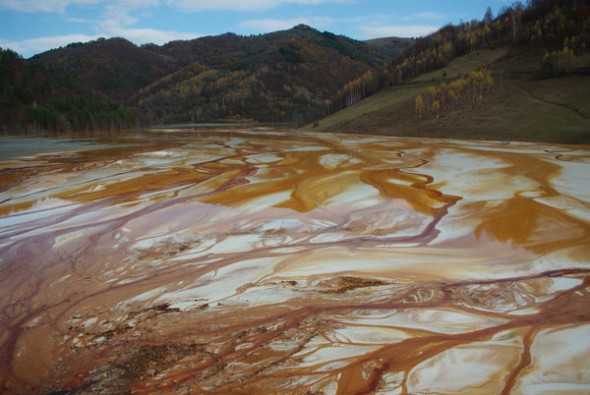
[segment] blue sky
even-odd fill
[[[456,23],[462,20],[480,19],[489,5],[495,14],[501,8],[512,2],[507,0],[211,0],[0,0],[0,47],[12,49],[26,57],[73,42],[84,42],[102,37],[124,37],[137,44],[153,42],[159,44],[173,40],[186,39],[232,32],[243,35],[256,34],[286,29],[301,23],[361,40],[387,36],[413,37],[425,35],[448,23]]]

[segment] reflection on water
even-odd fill
[[[534,393],[590,390],[587,362],[590,352],[590,152],[587,146],[568,147],[523,143],[500,143],[313,134],[269,130],[223,133],[169,134],[162,140],[147,136],[141,144],[111,147],[0,162],[0,392],[145,393],[400,393]]]
[[[0,160],[6,160],[46,153],[62,151],[69,151],[87,149],[93,149],[105,147],[106,145],[102,144],[93,138],[62,138],[40,137],[28,137],[0,136]]]

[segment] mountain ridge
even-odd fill
[[[297,25],[291,29],[255,36],[241,36],[231,33],[181,41],[173,41],[160,46],[153,44],[138,46],[123,38],[98,39],[87,43],[74,43],[36,55],[27,60],[5,53],[22,71],[14,75],[31,72],[62,75],[72,80],[69,88],[60,94],[90,96],[112,100],[127,111],[125,126],[190,122],[233,121],[286,122],[302,124],[326,115],[344,106],[342,97],[347,95],[345,85],[361,79],[376,90],[382,77],[382,69],[393,60],[388,55],[393,49],[400,53],[411,44],[411,40],[399,40],[393,43],[370,44],[328,32],[322,32],[305,25]],[[25,91],[31,91],[36,100],[5,95],[1,121],[3,129],[34,129],[65,130],[81,123],[71,121],[72,115],[58,108],[54,100],[38,92],[34,92],[36,88],[20,81]],[[84,129],[94,129],[98,123],[90,122]],[[43,117],[39,118],[39,107],[43,109]],[[10,72],[1,78],[10,80]],[[107,128],[122,122],[112,122]],[[14,86],[14,80],[5,82]]]
[[[529,0],[526,6],[518,1],[506,7],[494,18],[489,9],[483,19],[447,25],[427,36],[416,39],[383,38],[364,42],[301,25],[288,30],[253,36],[241,36],[231,33],[157,45],[137,46],[122,38],[102,39],[84,44],[76,43],[23,60],[10,51],[0,51],[0,125],[3,130],[44,130],[55,131],[114,130],[151,125],[222,122],[281,122],[299,126],[308,123],[313,130],[424,136],[524,139],[538,139],[562,142],[585,142],[589,140],[590,93],[583,90],[590,82],[590,4],[583,0]],[[494,57],[500,47],[507,50],[500,56]]]

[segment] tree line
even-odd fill
[[[337,92],[332,99],[327,102],[328,109],[331,113],[353,105],[359,102],[365,98],[377,92],[382,87],[383,74],[381,73],[369,70],[359,77],[348,82],[341,88]]]
[[[587,0],[530,0],[525,4],[519,1],[501,9],[495,19],[490,8],[487,9],[481,21],[476,20],[445,26],[431,35],[417,39],[415,44],[401,57],[388,66],[387,74],[391,84],[401,83],[424,73],[444,67],[455,58],[483,48],[492,48],[502,45],[512,45],[520,43],[542,45],[549,48],[542,66],[545,71],[552,70],[563,71],[573,64],[572,59],[590,53],[590,5]]]
[[[69,131],[100,130],[109,131],[127,128],[133,125],[134,119],[130,113],[117,103],[105,96],[81,89],[72,76],[58,69],[50,69],[39,63],[27,62],[12,50],[0,48],[0,127],[6,130],[13,131],[39,130],[57,132]]]
[[[201,122],[236,119],[306,123],[359,102],[384,86],[403,82],[430,71],[444,67],[455,58],[483,48],[522,43],[543,45],[547,50],[542,62],[542,70],[548,74],[580,70],[580,61],[590,53],[590,5],[587,0],[528,0],[526,4],[518,1],[500,10],[496,17],[488,7],[481,21],[474,20],[444,27],[429,36],[417,39],[404,55],[382,69],[381,60],[365,44],[326,32],[321,33],[303,25],[288,32],[278,32],[258,37],[241,37],[231,34],[157,46],[146,46],[140,50],[130,43],[99,40],[92,45],[97,52],[114,55],[108,59],[119,59],[114,66],[96,56],[77,56],[85,51],[88,44],[71,44],[76,53],[68,57],[56,50],[57,63],[43,63],[42,58],[25,60],[12,51],[0,49],[0,128],[15,130],[37,129],[50,130],[110,130],[124,128],[140,123]],[[478,86],[474,85],[477,78],[472,76],[461,84],[461,79],[422,94],[423,107],[420,113],[438,115],[459,110],[476,102]],[[472,87],[477,92],[473,95],[466,86]],[[122,56],[131,51],[133,56]]]
[[[416,113],[419,118],[433,117],[437,118],[443,114],[448,114],[475,107],[491,90],[493,85],[493,79],[490,73],[487,69],[483,68],[482,69],[473,71],[460,78],[448,83],[442,83],[436,86],[429,86],[425,92],[417,95],[414,102]]]

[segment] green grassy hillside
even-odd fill
[[[522,45],[513,47],[504,47],[492,50],[480,50],[455,59],[444,68],[422,75],[417,78],[383,90],[359,103],[319,121],[316,125],[306,127],[312,130],[351,133],[435,137],[453,137],[483,139],[544,141],[567,143],[590,143],[590,75],[578,73],[550,78],[542,78],[541,64],[546,48]],[[471,71],[485,66],[490,71],[494,79],[492,91],[473,108],[463,109],[454,113],[433,117],[419,118],[415,108],[415,98],[430,86],[451,81]],[[577,60],[582,67],[589,59],[583,58]]]

